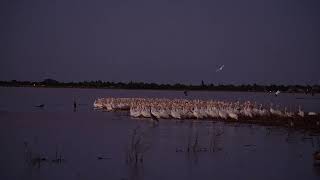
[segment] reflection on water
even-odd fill
[[[2,120],[1,133],[1,159],[2,179],[64,179],[185,179],[211,179],[216,176],[220,179],[240,178],[271,179],[277,178],[285,179],[289,178],[298,179],[319,179],[319,174],[313,166],[312,154],[319,146],[319,136],[305,132],[299,132],[281,128],[239,124],[241,125],[206,122],[179,122],[167,120],[160,121],[157,127],[152,126],[152,122],[145,119],[129,119],[124,116],[100,112],[96,113],[44,113],[1,113]],[[137,159],[133,158],[131,162],[128,161],[128,146],[133,148],[129,150],[134,156],[137,151]],[[133,136],[135,130],[136,131],[134,141]],[[28,153],[33,153],[29,158]]]
[[[284,128],[242,124],[232,124],[217,122],[163,120],[156,126],[147,119],[136,119],[128,117],[125,113],[108,113],[92,110],[91,103],[98,97],[111,96],[184,97],[183,93],[179,92],[157,91],[145,91],[64,89],[0,88],[2,101],[0,103],[1,110],[6,112],[0,112],[0,179],[147,179],[282,179],[320,179],[319,167],[313,167],[312,153],[320,147],[319,135],[308,132]],[[189,92],[190,98],[219,98],[224,99],[251,98],[265,102],[270,101],[269,97],[263,94],[245,93],[231,93]],[[317,101],[302,101],[293,97],[302,95],[285,95],[276,100],[284,104],[292,103],[302,103],[312,111],[320,107],[314,107]],[[38,104],[46,104],[42,110],[33,107]],[[77,100],[77,108],[72,104],[75,96]]]

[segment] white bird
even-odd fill
[[[102,99],[98,99],[94,101],[94,107],[97,108],[101,108],[102,109],[103,108]]]
[[[228,114],[223,110],[220,109],[218,113],[219,113],[220,118],[225,119],[227,119]]]
[[[144,107],[140,112],[143,117],[147,118],[151,118],[151,113],[147,107]]]
[[[172,109],[171,110],[171,116],[176,119],[181,119],[181,115],[179,109],[174,108]]]
[[[275,93],[275,96],[277,96],[281,93],[280,92],[278,89]]]
[[[161,108],[159,112],[160,117],[166,119],[170,118],[170,111],[164,108]]]
[[[286,107],[284,111],[280,111],[279,106],[275,109],[270,104],[270,109],[263,108],[262,104],[258,105],[249,101],[243,103],[237,102],[236,103],[232,102],[216,101],[212,100],[208,101],[198,100],[174,99],[163,99],[155,98],[151,99],[145,98],[99,98],[94,103],[94,107],[107,109],[108,111],[127,110],[132,117],[140,117],[151,118],[155,121],[160,118],[167,119],[173,118],[174,119],[202,119],[209,118],[232,119],[236,120],[243,116],[249,118],[266,116],[271,115],[286,118],[290,118],[299,117],[304,118],[305,116],[312,117],[310,116],[316,117],[320,114],[317,112],[303,112],[300,106],[298,112],[288,112]],[[320,121],[317,121],[317,126],[320,126]]]
[[[224,65],[220,66],[216,71],[217,72],[222,71],[224,67]]]
[[[238,120],[238,116],[234,110],[235,109],[230,108],[228,110],[227,108],[227,113],[229,117],[233,119]]]
[[[130,110],[130,115],[134,117],[140,117],[141,115],[141,113],[138,108],[135,108],[131,107]]]

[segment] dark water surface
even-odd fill
[[[94,100],[99,97],[111,96],[120,97],[152,97],[185,98],[181,91],[104,90],[88,89],[10,88],[0,88],[0,179],[80,179],[184,179],[320,179],[320,169],[313,166],[312,153],[319,148],[319,137],[307,132],[294,131],[289,129],[253,125],[216,123],[205,121],[192,122],[188,121],[160,120],[159,126],[155,126],[147,119],[132,119],[124,113],[110,113],[92,110],[92,105]],[[260,103],[268,104],[271,102],[294,109],[300,104],[307,111],[313,111],[320,112],[319,95],[313,97],[300,94],[282,94],[278,97],[262,93],[216,92],[190,92],[190,98],[233,100],[254,100]],[[143,136],[141,144],[148,147],[143,155],[143,162],[138,161],[137,165],[126,161],[126,152],[131,140],[134,129]],[[34,155],[39,155],[48,159],[40,163],[31,164],[28,159],[26,143]],[[187,152],[188,144],[194,145],[197,140],[197,152]],[[65,160],[60,163],[51,162],[56,158],[56,151]],[[75,112],[73,108],[74,98],[79,103]],[[40,104],[45,104],[44,108],[33,107]],[[214,141],[214,151],[209,150]]]

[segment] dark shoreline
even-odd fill
[[[132,82],[127,83],[119,82],[110,82],[94,81],[86,82],[88,81],[80,82],[60,82],[51,79],[47,79],[41,82],[21,81],[11,80],[13,81],[0,81],[0,87],[18,87],[41,88],[68,88],[91,89],[113,89],[136,90],[164,90],[185,91],[187,94],[187,91],[213,91],[236,92],[257,92],[274,93],[279,90],[282,93],[301,93],[313,95],[320,92],[320,85],[312,85],[314,86],[306,85],[268,85],[246,84],[241,85],[223,84],[216,85],[212,84],[206,84],[203,82],[199,85],[172,84],[158,84],[154,83]]]
[[[182,91],[180,92],[188,91],[192,92],[193,91],[212,92],[230,92],[257,93],[268,93],[272,95],[274,95],[274,92],[261,91],[257,91],[233,90],[218,90],[198,89],[160,89],[140,88],[120,88],[100,87],[85,87],[71,86],[73,87],[67,86],[4,86],[0,85],[0,87],[7,88],[33,88],[37,89],[37,88],[41,89],[42,88],[46,88],[51,89],[49,88],[56,89],[92,89],[111,90],[137,90],[156,91]],[[311,93],[299,92],[289,92],[285,91],[280,93],[297,94],[309,94]],[[320,99],[318,98],[311,98],[314,97],[310,95],[310,100],[316,99]],[[314,94],[319,94],[320,92],[318,92]],[[304,98],[297,98],[300,99],[306,99]]]

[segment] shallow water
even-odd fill
[[[93,103],[95,99],[102,97],[147,97],[170,98],[206,99],[233,101],[244,101],[248,100],[263,104],[267,106],[271,103],[275,106],[279,105],[282,108],[286,107],[292,111],[297,111],[300,104],[304,111],[311,111],[320,112],[320,94],[313,96],[302,94],[296,94],[282,93],[277,97],[272,94],[264,93],[242,92],[221,92],[199,91],[190,91],[188,97],[184,96],[183,91],[136,90],[121,90],[99,89],[78,89],[56,88],[11,88],[0,87],[0,111],[19,112],[70,112],[73,108],[73,102],[75,99],[78,104],[77,111],[85,112],[89,112],[93,111]],[[33,107],[42,104],[46,104],[44,109]]]
[[[102,90],[91,89],[7,88],[0,88],[0,179],[160,179],[233,179],[237,178],[244,179],[320,179],[320,169],[313,166],[312,153],[319,148],[319,137],[305,132],[299,132],[286,129],[253,125],[217,123],[202,121],[193,122],[187,121],[161,120],[158,126],[153,125],[149,120],[129,118],[125,113],[110,113],[92,110],[92,103],[96,98],[108,96],[123,97],[152,97],[185,98],[181,91]],[[190,98],[236,100],[255,100],[261,103],[268,103],[272,102],[293,108],[300,104],[308,111],[319,111],[319,101],[308,96],[300,94],[282,94],[278,97],[262,93],[216,92],[190,92]],[[143,133],[142,144],[148,147],[144,155],[143,162],[136,165],[126,162],[126,148],[130,143],[133,132],[136,127],[139,133]],[[33,153],[37,153],[50,160],[34,165],[26,162],[25,143],[31,148]],[[199,152],[186,152],[189,141],[190,147],[195,143],[198,138],[198,148],[203,150]],[[65,161],[59,164],[51,161],[55,156],[57,149]],[[209,151],[210,142],[215,139],[215,152]],[[75,98],[79,105],[74,113],[73,104]],[[45,104],[45,108],[34,108],[39,104]],[[223,134],[219,136],[213,136],[219,132]],[[107,158],[100,160],[96,157],[102,157]]]

